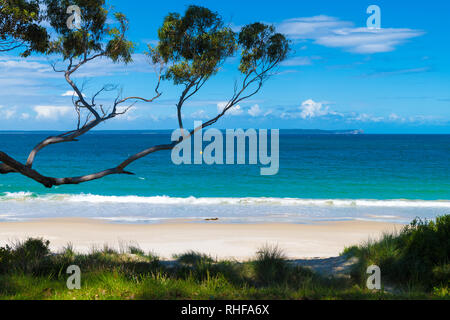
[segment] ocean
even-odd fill
[[[304,134],[294,130],[282,131],[280,135],[280,170],[276,176],[260,176],[260,165],[173,165],[169,150],[154,154],[133,164],[128,168],[135,176],[118,175],[75,186],[63,186],[47,189],[35,182],[16,174],[0,175],[0,221],[20,221],[43,218],[80,217],[100,219],[115,223],[157,223],[175,219],[199,221],[216,218],[225,223],[260,223],[269,222],[308,223],[327,220],[362,220],[407,223],[416,217],[431,219],[439,215],[450,213],[450,135],[376,135]],[[46,148],[38,154],[34,167],[45,175],[58,177],[82,175],[114,167],[130,155],[150,146],[170,142],[170,131],[99,132],[84,135],[79,142],[54,145]],[[2,132],[0,136],[0,149],[24,162],[30,151],[39,141],[49,136],[50,132]]]

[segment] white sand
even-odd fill
[[[258,248],[266,244],[278,244],[291,259],[322,257],[321,258],[338,256],[346,246],[358,244],[371,238],[376,239],[380,237],[382,233],[401,229],[402,225],[389,223],[353,221],[349,222],[331,222],[309,225],[283,224],[271,224],[233,225],[214,222],[206,223],[188,223],[178,222],[154,225],[128,225],[110,224],[95,220],[81,219],[54,219],[28,222],[11,223],[11,222],[0,223],[0,245],[32,237],[42,237],[51,241],[52,250],[57,251],[70,242],[78,252],[88,252],[94,247],[101,248],[105,244],[118,249],[129,244],[137,244],[146,251],[151,251],[166,259],[170,259],[173,255],[193,250],[208,254],[218,258],[234,258],[238,260],[246,260],[253,257]]]

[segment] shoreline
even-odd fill
[[[304,259],[337,257],[347,246],[360,244],[370,239],[377,239],[385,232],[400,231],[404,225],[396,223],[361,221],[324,221],[311,224],[271,223],[251,224],[226,224],[215,221],[193,222],[182,220],[173,220],[158,224],[115,224],[93,219],[79,218],[60,218],[56,219],[45,219],[23,222],[0,222],[0,247],[29,237],[49,239],[51,249],[57,252],[70,242],[76,251],[82,253],[88,253],[94,248],[102,248],[105,244],[118,250],[124,249],[130,245],[137,245],[146,252],[150,251],[165,259],[171,259],[174,254],[179,254],[192,250],[207,254],[219,259],[233,259],[243,261],[253,258],[258,249],[267,244],[276,245],[283,249],[290,259]]]
[[[36,219],[58,219],[62,215],[67,218],[75,218],[98,219],[114,223],[130,223],[134,224],[147,223],[165,223],[169,220],[177,219],[198,220],[219,218],[221,222],[233,224],[238,223],[286,223],[291,224],[304,223],[308,224],[323,221],[341,221],[356,220],[391,223],[408,224],[417,217],[428,219],[433,219],[437,216],[446,214],[450,209],[450,200],[421,200],[399,199],[395,200],[359,199],[326,199],[255,197],[184,197],[123,195],[116,196],[100,195],[93,193],[42,193],[28,192],[0,192],[0,221],[11,222],[24,222]]]

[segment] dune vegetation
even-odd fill
[[[69,245],[57,253],[52,253],[49,248],[50,242],[42,239],[30,239],[0,248],[0,299],[98,300],[117,299],[189,299],[198,300],[293,299],[297,300],[326,299],[449,299],[449,280],[450,216],[446,215],[433,222],[417,220],[398,234],[384,235],[382,239],[346,249],[343,254],[347,258],[356,257],[358,262],[354,265],[348,277],[336,277],[317,273],[288,259],[279,247],[267,246],[260,249],[252,260],[247,262],[219,261],[210,256],[195,252],[188,252],[173,257],[173,261],[162,261],[152,253],[146,253],[135,244],[116,249],[106,246],[94,249],[88,254],[79,254]],[[366,288],[366,267],[373,264],[378,265],[382,269],[383,288],[377,292]],[[68,290],[66,283],[69,276],[66,271],[70,265],[77,265],[81,270],[81,290]]]
[[[360,283],[365,281],[367,266],[376,265],[380,267],[385,281],[399,290],[407,290],[411,288],[426,292],[434,291],[437,295],[449,295],[450,275],[450,215],[437,217],[435,221],[416,219],[397,234],[384,234],[380,240],[368,242],[362,245],[348,248],[344,251],[345,255],[357,258],[358,262],[354,267],[351,273],[353,279]]]

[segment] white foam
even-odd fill
[[[295,206],[308,207],[312,206],[325,207],[347,207],[410,208],[450,208],[450,200],[412,200],[400,199],[396,200],[344,199],[311,199],[289,198],[267,198],[263,197],[257,198],[201,198],[191,197],[183,198],[164,196],[145,197],[137,196],[106,196],[90,194],[58,194],[36,195],[30,192],[23,192],[11,193],[7,192],[0,196],[0,201],[39,201],[81,203],[102,204],[102,203],[121,204],[178,205],[209,206],[225,205],[248,206]]]
[[[13,193],[9,192],[5,192],[3,196],[1,194],[0,197],[0,201],[4,201],[11,200],[21,201],[28,200],[34,196],[34,194],[30,192],[17,192]]]

